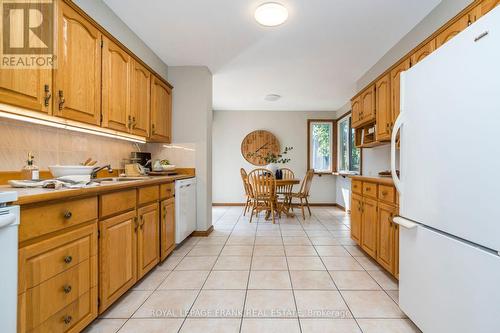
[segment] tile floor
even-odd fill
[[[168,333],[172,332],[189,333],[249,333],[253,332],[292,333],[334,332],[339,333],[395,333],[420,332],[398,307],[398,283],[362,252],[349,238],[349,217],[341,210],[334,208],[313,208],[313,215],[304,221],[300,218],[282,218],[275,226],[261,216],[250,225],[248,216],[244,218],[241,207],[213,207],[214,232],[207,238],[190,238],[162,264],[153,270],[87,329],[85,333]]]

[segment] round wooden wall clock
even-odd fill
[[[271,132],[263,130],[258,130],[250,133],[243,139],[241,146],[241,152],[246,161],[254,165],[259,166],[263,166],[269,164],[261,158],[264,157],[269,153],[280,154],[280,144],[278,140]]]

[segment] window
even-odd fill
[[[308,164],[308,169],[313,169],[317,173],[331,173],[336,170],[335,155],[336,146],[334,141],[336,137],[336,122],[332,120],[308,120],[308,157],[309,155]]]
[[[338,164],[338,168],[339,172],[360,173],[360,149],[356,148],[354,143],[355,137],[355,131],[351,127],[351,115],[349,115],[339,120],[338,125],[338,143],[339,141],[338,149],[339,153]]]

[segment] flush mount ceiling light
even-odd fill
[[[270,94],[266,95],[264,99],[267,101],[269,101],[273,102],[278,100],[282,97],[280,95],[276,94]]]
[[[288,10],[282,5],[278,3],[273,2],[269,2],[261,5],[257,8],[254,15],[257,22],[262,25],[270,27],[277,26],[283,24],[287,20],[288,16]]]

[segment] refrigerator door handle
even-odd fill
[[[394,184],[397,190],[401,195],[403,187],[399,177],[396,172],[396,144],[397,134],[404,122],[404,112],[401,112],[397,118],[394,125],[393,131],[391,135],[391,173]]]
[[[418,224],[414,222],[399,216],[393,218],[393,222],[407,229],[412,229],[417,227],[418,225]]]

